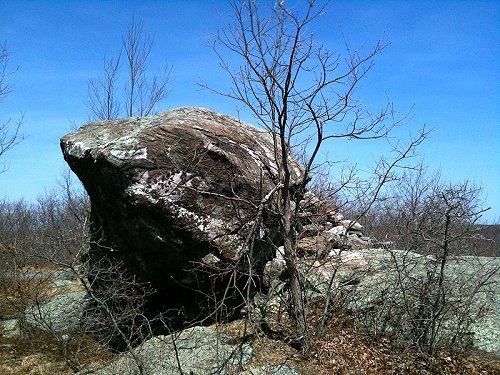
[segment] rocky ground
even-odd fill
[[[241,375],[274,374],[288,375],[297,374],[361,374],[500,374],[500,359],[483,353],[458,353],[440,352],[434,357],[419,356],[406,353],[404,349],[391,347],[391,344],[383,341],[374,343],[369,341],[361,334],[347,327],[342,327],[330,330],[313,341],[314,349],[305,357],[282,342],[269,339],[263,336],[254,336],[249,343],[253,349],[252,358],[247,364],[248,371],[234,372]],[[56,347],[51,347],[50,342],[34,347],[23,341],[14,341],[3,338],[0,341],[0,373],[7,375],[27,374],[40,375],[73,374]],[[101,367],[106,360],[112,360],[117,356],[101,350],[99,357],[89,361],[90,367]],[[122,374],[125,372],[107,372],[103,371],[97,373]],[[225,330],[234,330],[233,326],[221,328]],[[175,369],[171,374],[180,374]]]
[[[338,311],[323,331],[313,331],[310,350],[305,355],[284,342],[265,335],[245,318],[227,324],[192,328],[165,336],[158,336],[145,342],[137,348],[134,354],[143,359],[146,374],[180,374],[179,364],[186,374],[271,374],[280,375],[313,374],[500,374],[500,361],[497,354],[480,351],[454,352],[440,351],[432,357],[410,351],[387,339],[372,340],[347,313]],[[74,372],[65,360],[60,338],[67,325],[75,324],[79,313],[78,298],[84,298],[78,281],[70,273],[63,270],[38,270],[27,270],[17,285],[1,298],[0,374],[70,374]],[[130,353],[117,354],[110,352],[88,336],[81,360],[84,368],[96,370],[96,374],[136,374],[135,360]],[[25,306],[23,323],[16,319],[19,314],[16,298],[21,298],[22,283],[28,283],[30,287],[36,286],[40,297],[38,306]],[[316,328],[321,316],[323,306],[319,303],[314,305],[310,317],[311,326]],[[488,337],[490,345],[498,345],[498,337],[490,330]],[[351,266],[359,253],[350,252]],[[51,332],[46,331],[41,321],[53,328]]]

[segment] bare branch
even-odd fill
[[[154,44],[153,38],[144,31],[143,24],[133,18],[126,35],[122,36],[122,49],[124,56],[125,73],[122,73],[122,53],[120,52],[116,57],[104,58],[103,69],[105,75],[101,78],[89,80],[87,96],[84,100],[89,112],[91,120],[102,120],[115,119],[121,116],[144,116],[153,114],[158,104],[162,102],[170,93],[169,85],[170,81],[171,66],[166,64],[158,74],[150,74],[148,64]],[[117,89],[123,83],[123,90]]]
[[[23,137],[20,133],[20,129],[23,123],[24,114],[14,122],[11,118],[0,124],[0,160],[1,160],[3,156],[23,139]],[[9,66],[9,52],[6,43],[0,46],[0,103],[2,103],[8,94],[12,92],[13,88],[11,84],[7,80],[9,76],[13,74],[17,71],[17,67],[11,70]],[[4,161],[0,161],[0,174],[1,173],[6,170],[7,167]]]

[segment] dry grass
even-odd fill
[[[71,286],[61,287],[56,285],[51,274],[62,269],[50,264],[48,265],[39,265],[21,268],[16,272],[16,276],[6,280],[0,280],[0,301],[3,301],[4,308],[9,304],[14,305],[26,302],[33,301],[42,302],[59,294],[64,293],[83,290],[83,285],[76,279]],[[18,275],[27,275],[31,273],[31,277],[26,277],[22,278]],[[5,311],[0,310],[0,314],[5,314]]]
[[[301,374],[327,375],[334,374],[351,375],[414,374],[424,375],[443,374],[500,374],[500,358],[469,351],[455,352],[445,350],[437,352],[435,356],[430,356],[416,351],[397,342],[393,342],[387,338],[375,340],[357,327],[354,320],[346,313],[339,310],[334,314],[336,318],[332,319],[324,329],[318,329],[323,306],[319,303],[309,316],[313,332],[311,342],[311,350],[306,354],[301,356]]]
[[[42,375],[64,375],[73,373],[65,358],[61,347],[61,343],[56,340],[51,335],[38,331],[30,330],[32,331],[24,331],[22,336],[17,338],[6,338],[0,337],[0,374],[5,375],[23,374]],[[113,359],[117,355],[110,352],[91,337],[83,335],[73,337],[73,347],[70,347],[70,352],[77,354],[78,360],[82,368],[94,368],[99,367]]]
[[[46,375],[58,374],[63,375],[72,373],[64,360],[55,347],[49,342],[39,343],[38,345],[34,345],[24,339],[0,339],[0,374],[11,375],[23,374]]]
[[[441,351],[432,357],[399,347],[394,346],[389,340],[380,340],[376,342],[372,342],[366,337],[354,331],[351,327],[333,326],[320,335],[313,338],[313,350],[304,358],[308,363],[307,370],[303,370],[304,374],[384,374],[493,374],[500,374],[500,361],[492,362],[474,354],[465,352],[457,353]]]
[[[500,358],[482,353],[474,352],[462,352],[440,351],[433,357],[418,353],[405,347],[399,346],[387,339],[374,341],[361,331],[357,330],[353,322],[344,315],[341,319],[332,320],[326,329],[321,332],[317,331],[311,339],[311,349],[307,354],[300,353],[281,341],[269,339],[253,327],[240,320],[221,327],[222,331],[245,341],[251,341],[254,352],[254,356],[248,366],[254,368],[266,365],[277,366],[286,364],[294,366],[304,375],[366,375],[401,374],[415,375],[454,374],[474,375],[479,374],[500,374]],[[318,320],[313,312],[310,320],[314,325]]]

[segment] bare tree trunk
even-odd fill
[[[353,95],[360,81],[373,66],[373,58],[386,47],[379,41],[370,52],[363,56],[346,48],[347,57],[343,59],[315,42],[314,35],[308,31],[309,27],[323,12],[325,7],[310,1],[295,7],[290,7],[283,1],[269,3],[267,9],[257,0],[242,1],[230,0],[229,4],[233,11],[233,24],[219,31],[214,37],[213,47],[221,62],[221,67],[230,75],[232,87],[229,91],[221,91],[202,85],[211,91],[240,102],[250,111],[261,126],[274,136],[274,155],[278,167],[276,184],[282,184],[278,203],[285,257],[290,286],[290,314],[300,339],[306,343],[308,336],[307,303],[297,261],[295,232],[300,199],[309,181],[321,148],[325,142],[341,139],[375,139],[387,137],[388,133],[405,119],[395,118],[391,103],[375,116],[367,109],[362,107]],[[294,147],[298,145],[309,152],[305,157],[305,168],[300,176],[290,169],[290,161],[293,157]],[[377,167],[391,169],[408,155],[395,147],[396,161],[392,164],[383,159]],[[222,49],[234,55],[241,60],[232,67],[231,60],[223,55]],[[413,141],[407,152],[421,142]],[[389,176],[379,173],[387,178],[382,180],[379,185],[383,185]]]

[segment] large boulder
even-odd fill
[[[96,260],[109,256],[118,258],[139,277],[149,282],[165,296],[177,299],[188,298],[185,291],[200,286],[199,274],[193,270],[205,266],[219,268],[238,262],[243,252],[250,232],[255,230],[255,221],[259,203],[278,183],[278,168],[275,158],[275,144],[270,134],[234,118],[205,109],[187,107],[173,110],[152,116],[93,122],[62,138],[61,147],[66,161],[82,182],[90,197],[91,205],[92,237],[90,255]],[[274,196],[267,204],[262,223],[258,227],[253,261],[261,268],[273,256],[273,240],[278,245],[279,222],[273,214]],[[299,182],[304,171],[295,160],[290,160],[293,185]]]

